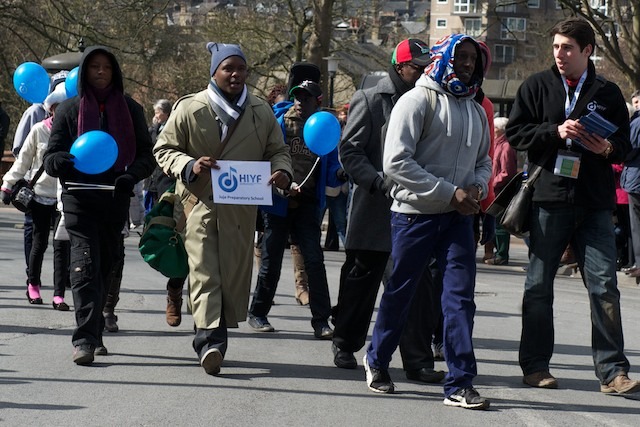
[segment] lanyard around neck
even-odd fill
[[[586,79],[588,70],[585,70],[580,78],[573,95],[573,97],[569,97],[569,88],[568,84],[567,79],[564,75],[561,76],[566,95],[565,104],[565,118],[569,117],[573,111],[579,98],[582,87]],[[567,148],[571,147],[572,143],[571,139],[566,139]]]

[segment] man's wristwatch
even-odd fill
[[[614,150],[612,145],[608,140],[607,142],[607,148],[601,153],[605,158],[605,159],[609,157],[609,156]]]

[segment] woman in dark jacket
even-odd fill
[[[102,341],[104,322],[102,311],[105,301],[109,274],[118,258],[118,241],[128,216],[129,202],[134,185],[152,172],[155,164],[151,151],[151,143],[142,106],[124,94],[122,73],[115,56],[104,47],[91,47],[85,51],[80,64],[78,83],[78,96],[59,105],[54,121],[48,150],[44,157],[45,170],[49,175],[60,178],[63,187],[62,200],[67,230],[71,241],[71,257],[70,274],[77,325],[72,338],[74,347],[73,361],[81,366],[93,363],[94,354],[107,354]],[[98,174],[85,174],[74,168],[74,156],[69,152],[74,141],[81,135],[92,130],[100,130],[108,133],[117,141],[118,155],[113,166],[106,171]],[[105,190],[97,185],[110,185],[113,190]],[[76,183],[84,184],[85,188],[78,190]]]

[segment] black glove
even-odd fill
[[[348,181],[349,178],[347,174],[343,168],[341,168],[337,170],[336,175],[338,179],[344,182]]]
[[[73,160],[76,157],[68,152],[61,151],[56,153],[51,156],[50,165],[50,175],[56,177],[64,177],[68,175],[74,167],[75,164]]]
[[[382,179],[384,178],[378,176],[375,181],[374,184],[378,191],[379,191],[384,195],[387,197],[390,197],[390,192],[393,186],[393,182],[389,179]]]
[[[2,201],[5,205],[9,205],[11,201],[11,193],[9,192],[5,192],[3,189],[2,194]]]
[[[115,184],[115,192],[126,194],[133,197],[133,189],[136,183],[137,183],[137,179],[133,176],[129,174],[123,174],[115,179],[114,186]]]

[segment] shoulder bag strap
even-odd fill
[[[44,171],[44,161],[43,163],[36,173],[29,182],[28,185],[31,189],[32,188],[43,173]]]
[[[186,221],[189,215],[195,206],[198,202],[197,197],[191,193],[182,203],[184,208],[182,214],[178,218],[176,222],[176,229],[178,232],[182,232],[186,225]],[[218,159],[237,127],[241,118],[244,113],[244,110],[243,112],[234,123],[227,131],[227,135],[221,142],[217,148],[214,154],[214,158]]]

